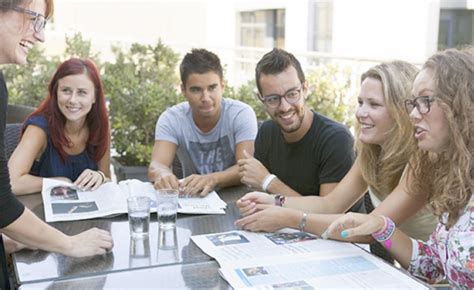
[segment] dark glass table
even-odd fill
[[[227,231],[235,229],[234,222],[240,215],[235,205],[235,201],[249,190],[242,186],[219,190],[218,192],[222,199],[228,203],[225,215],[189,215],[179,214],[175,233],[177,246],[173,250],[158,249],[158,225],[156,214],[152,214],[150,222],[150,233],[148,239],[131,239],[130,236],[127,215],[122,215],[111,218],[106,218],[76,221],[60,222],[51,223],[51,225],[68,234],[76,234],[92,227],[96,227],[110,231],[114,240],[114,247],[111,252],[104,255],[85,258],[71,258],[60,254],[41,251],[24,250],[12,255],[17,283],[21,285],[36,282],[69,279],[87,279],[84,277],[101,275],[106,276],[112,273],[128,271],[138,269],[142,271],[137,273],[148,273],[145,269],[149,268],[155,271],[168,271],[154,269],[165,266],[172,266],[172,270],[183,266],[198,263],[208,263],[217,269],[217,265],[192,242],[190,238],[193,235]],[[39,216],[44,218],[44,213],[42,205],[35,196],[29,196],[25,203]],[[165,276],[169,279],[173,276]]]

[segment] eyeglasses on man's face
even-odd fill
[[[281,103],[281,99],[284,98],[289,104],[293,104],[297,103],[300,99],[302,94],[303,87],[301,85],[299,88],[295,88],[288,91],[283,95],[274,94],[263,97],[261,99],[265,105],[271,108],[275,108],[279,106]]]
[[[39,13],[20,7],[14,7],[13,10],[22,13],[26,14],[31,17],[29,18],[32,22],[34,30],[38,33],[45,29],[45,27],[47,23],[46,17],[43,15]]]
[[[417,97],[412,100],[405,100],[405,108],[408,114],[410,114],[413,110],[416,107],[419,113],[422,114],[426,114],[430,111],[431,103],[435,101],[433,96],[420,96],[418,97]]]

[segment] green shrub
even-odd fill
[[[46,96],[49,82],[59,63],[71,57],[87,57],[93,59],[101,71],[104,84],[106,98],[110,101],[109,109],[112,131],[112,145],[120,162],[127,165],[148,165],[154,141],[155,124],[160,114],[167,108],[185,100],[178,92],[180,83],[177,74],[179,55],[159,41],[154,45],[144,45],[136,43],[126,50],[116,46],[111,48],[116,58],[114,62],[101,62],[100,55],[92,51],[90,41],[83,39],[82,34],[76,34],[71,37],[66,37],[66,48],[62,56],[45,57],[43,49],[33,48],[28,55],[29,63],[25,66],[6,66],[2,68],[4,72],[9,90],[11,104],[22,104],[36,107]],[[350,71],[331,65],[322,65],[306,74],[310,85],[310,93],[306,102],[308,106],[320,113],[350,126],[352,125],[354,107],[349,101],[348,94],[350,90]],[[269,118],[262,103],[256,98],[256,81],[252,80],[238,88],[227,86],[223,96],[240,100],[248,104],[254,109],[259,120],[265,120]]]
[[[354,115],[354,105],[352,101],[350,77],[351,73],[349,69],[345,68],[341,68],[335,65],[328,64],[326,65],[321,65],[307,74],[307,78],[309,85],[309,94],[306,103],[309,107],[319,113],[344,124],[350,127],[353,125]]]
[[[128,165],[145,165],[149,163],[154,142],[154,135],[156,122],[160,114],[169,107],[183,100],[177,93],[179,83],[176,73],[176,68],[178,60],[178,55],[160,41],[155,45],[142,45],[137,43],[133,44],[129,50],[123,50],[118,47],[112,47],[115,55],[115,63],[105,63],[103,77],[106,93],[110,98],[109,112],[111,117],[112,135],[112,145],[116,152],[121,163]]]

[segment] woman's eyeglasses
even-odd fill
[[[30,19],[32,22],[34,30],[38,33],[45,29],[45,27],[47,23],[46,17],[43,15],[39,13],[20,7],[14,7],[13,10],[22,13],[29,15],[31,17]]]
[[[431,103],[435,101],[433,96],[420,96],[418,97],[417,97],[412,100],[405,100],[404,105],[405,103],[405,108],[408,114],[410,114],[413,110],[416,107],[419,113],[422,114],[427,114],[430,110]]]

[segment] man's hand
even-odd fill
[[[241,182],[246,185],[259,190],[262,190],[262,183],[266,176],[269,175],[269,172],[261,162],[249,154],[245,150],[244,152],[245,158],[238,160],[239,170],[239,174]]]
[[[244,217],[236,221],[235,224],[238,227],[244,230],[252,231],[257,232],[263,231],[264,232],[273,232],[286,227],[291,226],[288,224],[290,212],[294,212],[297,210],[270,205],[260,204],[256,206],[256,212],[250,215]]]
[[[156,177],[154,181],[154,187],[156,190],[161,189],[171,188],[174,189],[179,189],[180,185],[178,180],[176,176],[173,173],[169,172],[170,173],[166,173],[158,174]]]
[[[271,195],[263,192],[258,192],[254,191],[246,194],[243,197],[236,201],[236,204],[239,209],[242,216],[247,216],[255,212],[256,210],[256,205],[259,204],[264,204],[273,205],[274,203],[274,196]]]
[[[207,196],[209,192],[213,190],[217,186],[217,181],[215,177],[211,174],[203,175],[194,174],[185,178],[181,183],[181,190],[187,195],[195,196],[196,195],[203,197]]]

